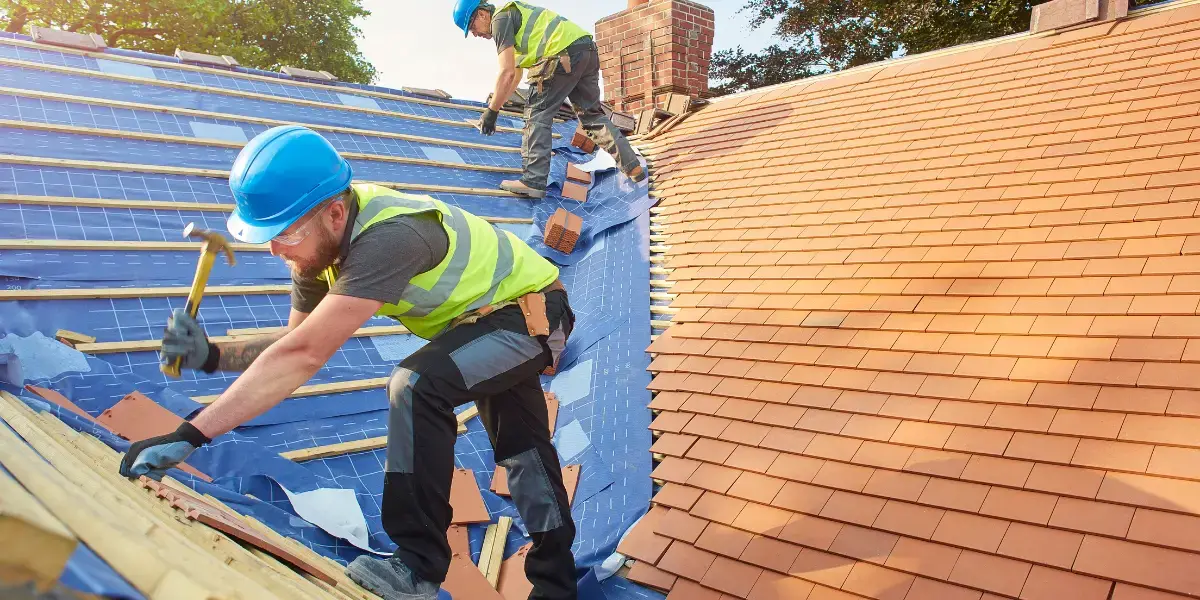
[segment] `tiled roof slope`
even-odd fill
[[[630,577],[671,591],[669,599],[888,599],[1163,600],[1200,595],[1200,140],[1200,4],[1180,2],[1112,23],[1038,36],[1025,35],[720,100],[646,147],[653,156],[661,215],[667,216],[676,323],[651,346],[658,465],[652,476],[664,483],[649,514],[621,547],[638,562]]]

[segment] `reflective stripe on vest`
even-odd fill
[[[520,12],[522,19],[520,27],[515,36],[515,45],[516,63],[519,68],[530,68],[546,56],[557,56],[573,43],[583,37],[590,35],[587,31],[550,10],[513,0],[499,10],[505,10],[513,6]]]
[[[446,257],[434,268],[412,278],[395,304],[385,304],[376,314],[396,318],[417,335],[430,339],[442,331],[452,320],[465,313],[493,304],[504,302],[543,288],[557,280],[558,268],[535,252],[516,236],[474,215],[426,196],[409,195],[373,185],[358,184],[354,186],[360,208],[351,232],[352,241],[374,225],[396,216],[432,213],[437,215],[446,231],[449,243]],[[337,273],[329,271],[325,278],[332,285]]]

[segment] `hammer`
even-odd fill
[[[215,232],[197,228],[194,223],[189,223],[183,230],[184,237],[203,240],[200,257],[194,279],[187,299],[186,310],[189,316],[193,318],[197,316],[199,307],[207,280],[215,261],[217,255],[223,251],[226,255],[229,266],[235,265],[234,252],[223,236]],[[181,357],[170,364],[160,364],[160,370],[165,374],[174,378],[179,378],[181,371]]]

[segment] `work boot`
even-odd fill
[[[501,182],[500,189],[531,198],[544,198],[546,194],[545,190],[539,190],[528,186],[519,180],[506,180]]]
[[[634,183],[641,183],[647,179],[646,169],[639,164],[630,169],[626,174]]]
[[[395,557],[380,559],[363,554],[351,562],[345,570],[346,575],[357,584],[386,600],[436,600],[441,586],[418,579],[401,560]]]

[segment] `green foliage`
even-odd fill
[[[715,53],[711,65],[714,94],[720,95],[784,82],[888,59],[899,55],[920,53],[1026,31],[1029,26],[1032,6],[1043,2],[1028,0],[749,0],[742,10],[750,14],[754,28],[773,24],[777,35],[785,44],[772,46],[757,54],[747,53],[740,47]],[[1156,3],[1162,0],[1130,0],[1132,7]]]
[[[361,54],[356,40],[360,32],[353,21],[371,14],[356,0],[0,0],[0,26],[4,31],[26,33],[31,24],[101,35],[109,46],[169,55],[177,48],[211,54],[232,56],[244,66],[276,71],[283,65],[327,71],[346,81],[371,84],[376,78],[376,70]]]

